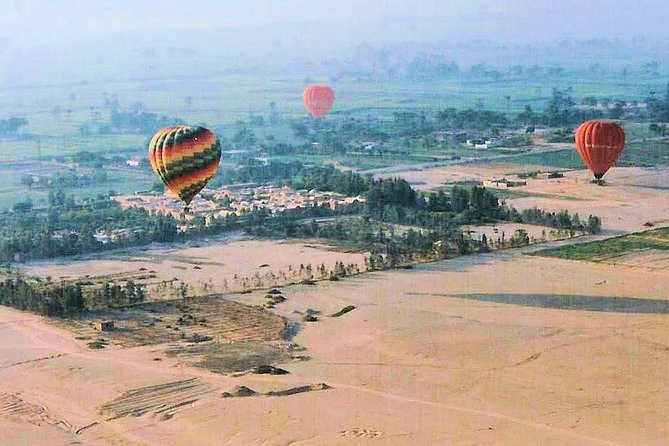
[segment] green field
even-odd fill
[[[560,258],[574,260],[582,260],[596,262],[600,262],[624,255],[649,249],[662,250],[669,250],[669,228],[662,228],[598,241],[565,246],[544,250],[534,253],[528,254],[538,256]]]
[[[669,141],[653,140],[637,140],[627,145],[624,150],[617,164],[620,166],[664,166],[669,165]],[[522,155],[506,159],[495,160],[496,163],[506,163],[511,162],[520,164],[552,167],[566,169],[582,169],[586,167],[575,149],[566,149],[559,151]]]
[[[579,169],[584,168],[584,164],[576,150],[566,149],[564,150],[542,153],[522,155],[510,158],[496,160],[495,162],[504,164],[509,162],[521,164],[552,167],[564,169]]]
[[[437,111],[448,107],[471,108],[481,104],[487,109],[516,114],[529,105],[536,111],[543,110],[553,88],[564,89],[572,86],[575,99],[589,96],[643,100],[651,89],[660,90],[669,80],[666,76],[654,77],[637,73],[622,80],[617,72],[595,77],[586,73],[531,79],[526,78],[482,79],[461,76],[450,78],[426,80],[392,79],[373,79],[353,74],[342,76],[335,80],[320,77],[250,74],[212,74],[203,79],[165,74],[158,79],[128,79],[121,77],[104,81],[73,84],[28,86],[20,89],[0,91],[0,102],[3,106],[0,118],[12,116],[25,116],[30,122],[27,132],[40,135],[58,135],[75,133],[79,124],[98,113],[103,113],[103,97],[114,97],[126,108],[139,101],[151,112],[179,118],[196,124],[203,123],[213,126],[234,124],[238,120],[247,119],[250,113],[268,115],[270,102],[276,102],[277,110],[285,117],[306,117],[302,99],[302,91],[307,82],[327,82],[335,88],[336,98],[332,113],[364,117],[370,114],[374,116],[389,116],[396,110],[416,110]],[[58,106],[62,112],[53,113]]]
[[[571,201],[588,201],[584,199],[577,197],[562,195],[555,195],[531,192],[524,191],[521,189],[495,189],[494,192],[497,197],[501,199],[509,199],[530,197],[539,198],[544,198],[564,200]]]
[[[24,175],[52,175],[58,172],[67,172],[67,166],[62,164],[39,162],[31,162],[29,163],[0,163],[0,209],[8,208],[19,202],[30,198],[36,206],[47,204],[48,193],[57,189],[44,187],[36,188],[29,188],[20,182]],[[90,184],[79,187],[61,187],[67,195],[74,195],[81,198],[94,197],[100,194],[106,194],[112,191],[119,193],[132,193],[139,190],[150,189],[157,179],[152,173],[138,168],[107,168],[108,180],[102,184]],[[89,173],[84,169],[78,169],[78,173]]]
[[[103,154],[107,156],[124,155],[136,153],[146,153],[146,148],[148,141],[148,137],[143,135],[100,135],[90,136],[69,135],[65,136],[47,136],[0,139],[0,162],[24,160],[49,159],[56,157],[66,157],[81,151],[86,151]]]
[[[266,125],[252,127],[259,145],[270,140],[300,145],[289,124],[292,118],[307,117],[301,95],[306,82],[325,82],[334,86],[336,97],[330,120],[351,116],[391,121],[393,112],[410,111],[433,113],[451,107],[460,109],[481,107],[514,115],[528,105],[538,112],[544,109],[553,88],[565,89],[572,86],[574,99],[590,96],[643,100],[649,90],[665,84],[669,79],[636,73],[624,79],[614,72],[595,78],[586,73],[550,76],[539,79],[505,77],[497,80],[472,77],[465,73],[451,78],[421,80],[372,78],[363,74],[347,73],[336,77],[274,74],[233,74],[221,72],[200,76],[177,75],[168,70],[145,78],[128,78],[115,66],[110,66],[104,81],[93,77],[86,81],[42,84],[37,81],[16,89],[0,89],[1,119],[13,116],[25,117],[29,123],[18,138],[0,138],[0,163],[32,160],[69,162],[69,156],[82,150],[114,157],[144,156],[150,134],[99,135],[83,136],[79,128],[86,123],[108,121],[110,114],[109,101],[118,101],[121,110],[129,110],[136,104],[148,112],[191,123],[207,125],[226,138],[231,138],[252,114],[263,116]],[[339,155],[328,153],[281,157],[276,160],[297,160],[317,164],[333,160],[345,166],[363,170],[406,164],[431,162],[471,156],[471,151],[457,144],[445,143],[427,145],[409,138],[392,139],[382,156]],[[0,167],[5,177],[0,180],[0,210],[29,196],[38,203],[47,196],[48,190],[27,190],[20,185],[22,172]],[[669,144],[657,141],[630,143],[620,162],[641,165],[669,163]],[[65,191],[82,196],[92,196],[112,190],[128,192],[149,187],[156,179],[128,172],[119,172],[117,181]],[[566,150],[552,153],[514,156],[500,161],[575,169],[584,167],[575,151]],[[652,137],[645,123],[626,125],[631,140]],[[275,103],[279,122],[269,125],[270,103]],[[477,151],[477,156],[494,156],[500,151]]]
[[[576,197],[561,195],[555,195],[532,192],[525,191],[517,188],[506,188],[502,189],[489,189],[501,200],[506,199],[523,198],[527,197],[556,199],[572,201],[585,201],[584,199]],[[475,186],[481,186],[483,182],[477,181],[466,181],[453,184],[446,184],[434,190],[438,191],[442,191],[449,194],[451,193],[454,187],[458,187],[471,188]]]
[[[646,166],[652,166],[669,165],[669,141],[649,140],[651,141],[639,141],[628,144],[622,154],[618,164]]]

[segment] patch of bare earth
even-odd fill
[[[336,263],[357,264],[362,269],[366,253],[345,251],[316,241],[254,240],[237,240],[229,242],[201,241],[198,247],[134,248],[123,252],[96,254],[77,260],[31,262],[23,266],[22,271],[28,275],[51,278],[55,281],[87,283],[91,286],[98,286],[104,282],[123,283],[131,280],[146,287],[147,300],[167,300],[181,298],[184,292],[182,284],[186,286],[185,292],[187,296],[207,295],[215,293],[234,292],[297,283],[304,279],[300,272],[300,266],[311,264],[313,268],[323,265],[332,270]]]
[[[189,379],[148,386],[127,391],[112,401],[101,405],[100,413],[109,421],[127,416],[141,416],[148,413],[161,416],[165,420],[171,418],[176,412],[197,402],[201,396],[212,391],[212,388],[196,378]]]
[[[80,318],[64,321],[65,325],[74,331],[80,340],[105,339],[113,344],[128,347],[179,342],[201,342],[205,339],[220,342],[254,341],[259,342],[280,340],[286,324],[282,318],[261,308],[236,302],[219,297],[203,297],[177,301],[146,304],[128,308],[86,314]],[[94,324],[99,318],[114,321],[114,330],[100,332],[95,330]]]
[[[12,419],[24,421],[37,426],[44,424],[54,426],[69,432],[73,430],[72,425],[64,419],[53,413],[50,409],[43,405],[32,403],[23,399],[20,393],[10,393],[0,392],[0,417],[6,417]]]

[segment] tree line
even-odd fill
[[[365,197],[364,203],[334,210],[324,206],[273,214],[263,208],[242,214],[206,219],[200,215],[188,222],[181,222],[169,215],[152,215],[140,208],[121,209],[118,203],[103,197],[78,202],[61,191],[51,191],[47,207],[35,208],[30,201],[23,202],[11,212],[0,213],[0,260],[7,262],[72,255],[124,247],[145,245],[154,242],[175,242],[242,229],[259,236],[314,237],[357,240],[361,246],[367,246],[383,229],[374,227],[375,222],[421,228],[398,245],[416,245],[422,251],[438,240],[458,243],[458,227],[465,224],[480,224],[504,221],[531,223],[562,229],[595,233],[602,227],[599,218],[591,216],[583,221],[565,211],[554,213],[533,209],[520,212],[501,203],[492,191],[478,186],[472,188],[454,187],[451,193],[419,194],[405,180],[396,178],[378,179],[351,172],[342,172],[332,167],[308,167],[295,162],[287,166],[273,165],[271,174],[277,185],[288,184],[294,188],[315,189]],[[360,225],[340,230],[336,224],[318,228],[304,224],[304,220],[358,213],[365,217]],[[101,243],[96,237],[124,229],[124,236]],[[380,237],[375,241],[380,249],[393,238]],[[178,231],[178,225],[186,225],[187,231]]]
[[[56,284],[35,279],[28,279],[19,275],[8,277],[0,283],[0,305],[9,306],[21,310],[25,310],[48,316],[59,316],[79,313],[85,310],[85,300],[81,284]]]

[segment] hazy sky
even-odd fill
[[[597,62],[616,63],[633,58],[665,61],[664,53],[669,46],[669,0],[293,0],[0,0],[0,86],[56,83],[113,78],[169,77],[197,72],[203,75],[224,70],[265,71],[330,75],[343,66],[347,69],[365,69],[370,47],[376,50],[388,43],[395,63],[398,57],[413,59],[412,49],[439,54],[443,61],[454,61],[464,66],[485,62],[493,65],[559,63],[572,59],[584,66]],[[631,41],[643,38],[631,45],[608,45],[608,49],[579,55],[568,46],[555,42],[599,39]],[[484,52],[480,47],[458,44],[470,40],[483,40],[493,43]],[[497,50],[505,44],[508,50]]]
[[[251,30],[273,40],[288,32],[313,41],[344,45],[366,42],[490,39],[505,43],[540,43],[564,39],[617,38],[627,39],[641,37],[666,40],[668,36],[669,8],[665,0],[342,0],[63,0],[0,0],[0,38],[4,45],[24,46],[60,44],[139,32],[170,35],[223,30]]]

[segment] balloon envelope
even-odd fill
[[[598,180],[615,164],[621,154],[625,144],[625,132],[620,126],[612,122],[600,121],[586,121],[578,127],[575,133],[575,141],[576,147],[584,163],[593,173]]]
[[[306,107],[310,114],[315,117],[319,117],[323,116],[329,112],[334,102],[334,92],[329,86],[321,85],[311,85],[306,87],[303,93],[303,99]]]
[[[204,127],[183,125],[164,128],[160,130],[154,135],[149,144],[149,159],[151,166],[166,186],[188,205],[214,175],[219,165],[221,154],[220,142],[214,133]]]

